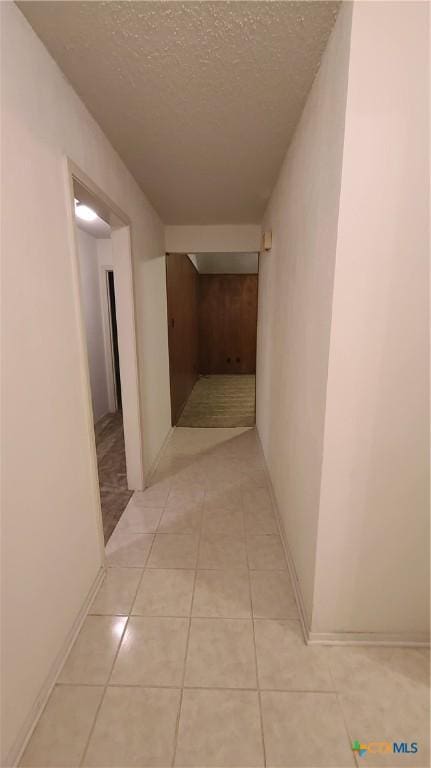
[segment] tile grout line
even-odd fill
[[[94,732],[95,727],[102,705],[105,699],[106,693],[111,675],[127,628],[130,616],[128,616],[125,623],[116,652],[115,652],[113,661],[111,665],[107,680],[103,686],[103,690],[100,701],[95,713],[88,737],[85,744],[79,764],[79,766],[83,766],[85,758],[86,758],[89,745]]]
[[[249,536],[260,535],[247,532],[245,524],[244,497],[243,491],[240,486],[240,498],[243,538],[239,539],[244,543],[246,559],[246,566],[239,568],[199,568],[199,561],[204,522],[205,502],[207,494],[218,491],[219,479],[214,486],[214,481],[210,484],[192,480],[185,480],[185,487],[196,486],[203,488],[203,495],[200,503],[201,507],[200,523],[197,537],[198,541],[189,616],[183,618],[188,618],[188,628],[186,642],[181,686],[133,685],[112,684],[112,687],[154,688],[180,690],[180,697],[174,738],[173,763],[175,763],[184,690],[209,690],[256,691],[258,695],[264,763],[266,765],[265,747],[260,689],[257,661],[257,654],[255,634],[255,619],[253,612],[251,581],[251,571],[258,570],[268,572],[278,571],[285,572],[285,569],[276,568],[256,569],[250,569],[247,544]],[[187,660],[191,631],[196,586],[199,570],[212,572],[241,571],[245,572],[247,567],[249,597],[251,614],[256,674],[256,687],[243,688],[220,686],[186,686],[185,681]],[[112,674],[128,628],[130,619],[134,618],[133,609],[146,571],[157,570],[193,570],[189,568],[183,568],[149,567],[148,564],[157,534],[195,536],[194,534],[173,531],[159,531],[160,525],[168,506],[169,500],[174,489],[171,481],[164,505],[153,509],[160,509],[160,515],[154,532],[150,533],[152,540],[143,565],[135,565],[114,564],[107,567],[112,569],[137,568],[142,569],[127,615],[121,614],[122,618],[126,618],[120,640],[112,662],[106,683],[102,685],[103,691],[93,719],[91,728],[83,750],[80,765],[85,761],[107,690],[111,683]],[[224,617],[213,616],[199,618],[224,620]],[[98,616],[120,616],[118,613],[112,614],[91,614]],[[157,617],[137,613],[136,617],[149,618]],[[245,620],[240,617],[226,617],[227,620]],[[261,617],[262,620],[271,620],[270,617]],[[223,534],[209,538],[222,538]],[[139,531],[130,532],[139,535]],[[170,618],[166,616],[161,616],[157,618]],[[298,618],[289,620],[298,622]],[[241,476],[248,474],[241,471]],[[237,537],[228,535],[229,539]],[[88,683],[87,687],[95,687]],[[269,535],[262,532],[261,536]],[[173,618],[182,618],[175,615]],[[146,530],[142,533],[148,534]],[[224,489],[229,490],[230,486]]]
[[[151,532],[145,531],[132,531],[125,529],[125,531],[135,535],[152,535],[152,541],[143,565],[134,566],[126,564],[122,565],[115,565],[111,566],[107,565],[107,568],[138,568],[143,569],[133,601],[131,608],[128,615],[131,616],[134,603],[136,600],[137,592],[141,584],[144,574],[156,537],[163,516],[167,506],[168,501],[172,488],[172,481],[169,482],[169,489],[164,504],[159,506],[147,506],[137,507],[144,511],[147,509],[160,509],[160,515],[155,530]],[[121,520],[121,516],[111,535],[112,536],[118,528]],[[132,500],[136,492],[134,491],[131,498]],[[105,547],[106,548],[108,542],[106,542]],[[122,514],[126,511],[127,507],[126,508]]]
[[[152,541],[143,565],[141,566],[130,566],[128,567],[142,568],[142,572],[137,585],[126,620],[120,640],[111,666],[107,681],[103,687],[103,692],[98,706],[96,710],[88,738],[86,741],[80,762],[80,767],[84,762],[100,711],[112,676],[113,670],[121,648],[130,619],[133,617],[133,608],[136,602],[137,595],[143,579],[150,557],[153,546],[156,540],[156,536],[159,532],[159,527],[168,505],[169,498],[172,492],[172,484],[171,482],[165,503],[161,508],[161,512],[156,529],[152,534]],[[200,540],[202,525],[203,503],[206,491],[204,488],[203,498],[201,503],[202,507],[200,530],[198,542],[198,548],[194,572],[194,577],[189,619],[184,661],[183,676],[174,742],[173,761],[175,760],[176,748],[182,699],[189,638],[190,634],[192,605],[197,574],[197,562],[199,554]],[[144,688],[147,686],[131,686],[138,688]],[[115,565],[111,567],[126,567],[127,566]],[[153,687],[165,688],[165,686],[150,686]],[[153,570],[166,570],[158,568]],[[123,687],[118,685],[114,687]]]
[[[145,568],[149,570],[193,570],[193,568],[189,566],[180,567],[176,566],[166,566],[130,565],[123,564],[121,565],[115,564],[117,565],[107,565],[107,569],[121,568],[132,569],[141,569]],[[246,566],[240,566],[236,567],[232,566],[228,567],[214,567],[205,566],[196,569],[202,571],[221,571],[230,570],[237,571],[246,570]],[[272,568],[254,568],[252,567],[248,569],[252,572],[259,571],[269,573],[279,572],[282,573],[288,573],[288,569]],[[196,534],[175,534],[159,533],[155,534],[148,533],[147,536],[166,535],[172,535],[196,537]],[[246,545],[247,542],[239,539],[238,539],[235,540]],[[218,536],[213,538],[227,538]]]
[[[95,728],[101,708],[105,699],[108,686],[111,679],[113,670],[119,654],[131,616],[131,612],[134,601],[133,601],[126,619],[120,639],[105,683],[103,687],[103,692],[98,707],[97,707],[88,738],[86,741],[80,761],[78,766],[82,767],[84,763]],[[147,562],[151,552],[153,544],[155,540],[155,535],[152,540],[145,563]],[[144,573],[143,569],[138,585],[137,590],[142,580]],[[136,591],[134,600],[136,599],[137,589]]]
[[[153,538],[144,564],[141,576],[138,581],[138,583],[130,608],[128,616],[130,620],[133,615],[133,609],[135,605],[138,593],[142,583],[150,556],[155,542],[158,529],[166,508],[171,490],[171,486],[170,486],[166,499],[164,506],[160,508],[161,512],[156,528],[153,534]],[[113,670],[111,669],[111,676]]]
[[[340,693],[335,685],[335,679],[332,670],[330,660],[330,653],[327,654],[328,658],[327,663],[329,674],[333,689],[343,722],[348,742],[349,749],[351,750],[352,746],[352,740],[347,723],[347,721],[343,707],[339,697],[339,693]],[[352,766],[358,766],[356,754],[352,754]]]
[[[126,617],[149,618],[166,618],[170,619],[183,618],[189,618],[189,615],[179,614],[160,614],[138,613],[125,613],[117,612],[115,613],[92,613],[88,615],[95,616],[117,617],[122,618]],[[252,613],[248,615],[240,616],[201,615],[195,615],[194,618],[209,620],[216,620],[243,621],[251,618]],[[279,621],[300,623],[299,619],[295,617],[279,616],[274,616],[262,617],[253,615],[256,622],[263,621]],[[217,570],[210,572],[223,573],[226,570]],[[199,569],[188,568],[183,570],[191,571]],[[160,570],[172,570],[168,568]],[[158,570],[160,569],[148,569],[151,570]],[[234,571],[235,574],[240,571]]]
[[[210,484],[200,482],[200,480],[183,480],[185,489],[191,486],[203,486],[203,494],[201,504],[201,510],[196,561],[195,560],[194,574],[189,616],[183,618],[188,618],[188,626],[181,688],[174,686],[165,686],[125,685],[112,683],[112,674],[124,641],[126,633],[129,628],[130,619],[134,617],[133,610],[146,570],[167,570],[163,567],[149,568],[148,564],[157,534],[173,534],[180,535],[184,532],[168,531],[164,532],[159,530],[163,517],[167,509],[174,490],[171,480],[164,505],[154,507],[160,514],[154,531],[128,531],[137,535],[150,533],[152,540],[143,565],[132,565],[118,564],[108,565],[108,569],[138,568],[142,571],[138,579],[127,614],[116,613],[112,614],[88,614],[95,616],[118,616],[125,619],[123,628],[116,651],[114,655],[107,681],[104,685],[80,684],[57,684],[63,685],[95,687],[102,688],[101,697],[92,720],[92,725],[81,756],[80,765],[85,761],[103,703],[104,703],[108,687],[157,688],[164,688],[181,691],[177,720],[173,759],[175,761],[183,695],[184,689],[207,690],[233,690],[257,691],[259,698],[263,752],[265,758],[265,747],[263,734],[262,711],[261,707],[255,635],[255,619],[253,615],[251,591],[251,574],[252,570],[273,571],[282,569],[250,569],[247,544],[250,535],[260,535],[247,532],[245,524],[244,496],[243,489],[239,488],[240,492],[241,515],[244,536],[241,540],[244,544],[246,557],[251,614],[256,671],[256,687],[248,688],[231,688],[224,686],[185,686],[185,679],[187,659],[193,615],[193,607],[195,596],[195,591],[199,570],[214,572],[225,572],[231,570],[235,572],[246,569],[228,568],[198,568],[201,542],[203,536],[204,516],[205,507],[204,502],[207,494],[212,492],[216,493],[220,492],[218,486],[223,484],[223,480],[219,478],[215,485],[213,477]],[[241,470],[240,475],[242,479],[253,476]],[[213,616],[198,618],[220,619],[225,617]],[[244,620],[243,618],[229,616],[227,620],[237,619]],[[178,568],[170,570],[193,570],[190,568]],[[241,458],[241,453],[233,455],[234,459]],[[192,457],[193,462],[199,457],[199,453]],[[144,511],[152,507],[141,507]],[[230,483],[225,489],[227,491],[231,487]],[[229,539],[237,537],[228,535]],[[264,620],[270,617],[260,617]],[[237,486],[232,485],[232,489]],[[211,538],[221,538],[216,536]],[[142,614],[146,618],[151,618]],[[161,618],[169,618],[165,616]],[[177,616],[173,618],[181,618]]]
[[[253,687],[245,687],[241,686],[231,687],[227,685],[219,686],[213,685],[209,686],[189,685],[185,685],[184,690],[215,691],[240,691],[274,693],[292,693],[311,694],[334,695],[338,692],[333,690],[298,688],[282,688],[260,687],[257,685]],[[142,684],[129,682],[125,683],[109,682],[106,687],[115,688],[124,688],[147,689],[152,690],[156,689],[169,690],[181,690],[181,685]],[[59,683],[55,686],[66,688],[77,688],[103,688],[104,684],[90,683]]]
[[[338,691],[334,689],[334,692],[338,706],[340,710],[341,715],[346,733],[348,744],[349,749],[352,750],[352,742],[353,740],[349,731],[345,714],[344,709],[340,700]],[[352,753],[352,765],[355,766],[358,764],[356,754],[354,756]],[[331,678],[332,680],[332,673]]]
[[[197,567],[199,560],[201,539],[202,535],[203,519],[204,506],[206,494],[207,492],[205,487],[202,500],[201,519],[198,537],[198,543],[196,556],[192,592],[190,606],[190,614],[188,618],[188,629],[185,649],[183,670],[182,679],[179,702],[174,737],[172,759],[171,765],[174,766],[175,764],[178,742],[180,720],[184,693],[186,669],[191,630],[191,626],[193,613],[193,607],[195,592],[198,569]]]
[[[263,765],[267,766],[266,753],[266,748],[264,734],[262,706],[261,694],[259,686],[260,684],[259,677],[255,631],[255,627],[253,609],[253,604],[251,580],[248,554],[247,539],[246,540],[245,547],[247,563],[248,581],[252,629],[253,643],[255,664],[257,691],[259,712],[261,738],[263,757]],[[244,533],[246,536],[243,497],[241,494],[241,500],[243,519]]]
[[[129,620],[133,615],[133,609],[135,605],[138,593],[142,583],[146,570],[146,564],[149,558],[155,541],[156,536],[154,533],[152,542],[146,559],[145,564],[142,568],[142,573],[138,581],[134,596],[131,603],[128,615]]]

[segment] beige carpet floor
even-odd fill
[[[180,417],[177,426],[182,427],[239,427],[253,426],[255,422],[255,375],[212,375],[200,377],[196,383]]]

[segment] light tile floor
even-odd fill
[[[429,655],[425,649],[305,646],[254,429],[176,429],[148,490],[134,494],[107,546],[107,575],[20,763],[24,766],[92,766],[122,768],[129,766],[179,766],[247,768],[262,766],[305,768],[364,766],[429,766]],[[352,755],[352,739],[417,741],[420,749],[416,755]]]

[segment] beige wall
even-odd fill
[[[164,233],[160,220],[100,130],[14,4],[2,2],[2,138],[3,216],[2,239],[3,265],[3,396],[8,408],[3,408],[3,541],[6,545],[2,558],[2,651],[7,661],[2,670],[2,697],[3,701],[2,746],[5,755],[12,751],[25,731],[40,692],[102,565],[97,493],[93,480],[92,446],[88,426],[87,389],[80,338],[73,247],[73,221],[65,168],[66,154],[131,217],[132,229],[145,466],[150,466],[170,427],[170,417],[164,258]]]
[[[262,230],[260,224],[245,224],[243,225],[169,225],[165,227],[165,233],[166,251],[172,253],[209,252],[217,253],[228,252],[242,252],[259,251],[261,246],[261,236]]]
[[[273,231],[273,248],[260,257],[257,372],[257,424],[309,620],[311,619],[324,426],[327,371],[344,129],[351,9],[348,4],[341,11],[333,31],[319,71],[285,160],[264,219],[264,228]]]
[[[78,248],[81,294],[81,299],[85,325],[93,414],[93,418],[95,422],[103,416],[110,410],[104,335],[101,299],[100,271],[98,253],[98,240],[76,226],[76,233]]]
[[[425,643],[429,634],[429,426],[428,390],[429,154],[428,7],[426,3],[357,3],[343,6],[265,216],[264,227],[273,229],[273,249],[261,257],[259,322],[257,422],[297,577],[311,640],[344,639]],[[349,39],[350,13],[352,17],[351,43]]]
[[[258,252],[252,253],[225,253],[207,253],[187,254],[198,271],[203,274],[258,274],[259,256]]]
[[[362,3],[354,4],[332,325],[316,575],[313,631],[355,631],[398,634],[409,638],[425,636],[429,628],[429,424],[428,391],[429,162],[428,3]]]

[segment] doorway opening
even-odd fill
[[[115,396],[115,400],[116,410],[122,411],[121,382],[118,342],[118,336],[116,312],[115,287],[114,276],[113,270],[106,270],[108,297],[108,302],[110,326],[110,330],[112,357],[112,364],[114,376]]]
[[[167,254],[166,261],[168,320],[172,425],[184,427],[247,427],[255,425],[255,387],[258,283],[258,253],[199,253],[195,254]]]
[[[71,175],[74,210],[74,223],[82,332],[89,407],[89,435],[94,451],[94,475],[103,542],[107,542],[120,519],[134,491],[143,489],[143,477],[140,412],[139,401],[130,237],[130,227],[126,217],[101,193],[73,169]]]

